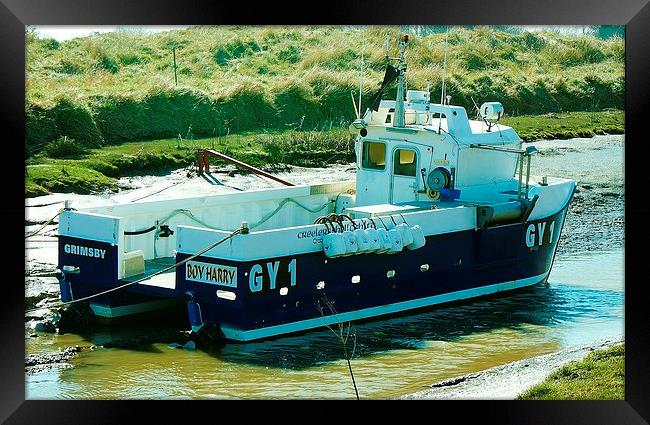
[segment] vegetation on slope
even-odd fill
[[[517,399],[529,400],[533,399],[560,400],[620,400],[624,399],[625,369],[625,352],[624,345],[618,345],[609,349],[596,351],[590,354],[584,359],[578,362],[572,362],[564,366],[550,376],[542,383],[521,394]]]
[[[362,51],[365,65],[364,101],[379,87],[386,62],[382,46],[388,34],[391,40],[390,54],[394,56],[400,29],[393,27],[368,27],[361,33],[358,28],[340,27],[195,27],[150,35],[124,32],[108,33],[62,42],[38,39],[29,33],[27,39],[27,59],[26,152],[29,157],[66,135],[86,149],[132,141],[182,137],[186,139],[213,137],[255,130],[317,130],[345,126],[355,117],[349,92],[358,92],[359,70]],[[470,29],[452,28],[448,36],[447,88],[453,102],[472,110],[472,98],[478,103],[490,100],[502,101],[508,115],[572,111],[591,111],[623,107],[624,79],[624,44],[622,38],[569,37],[551,33],[508,33],[484,27]],[[408,54],[409,65],[408,88],[424,88],[429,79],[432,94],[440,91],[445,33],[436,33],[411,39]],[[172,50],[176,46],[178,86],[174,85]],[[393,88],[384,98],[395,97]]]
[[[280,131],[250,132],[219,137],[196,139],[173,138],[143,142],[133,142],[93,149],[85,149],[72,139],[60,139],[48,146],[47,151],[35,156],[27,161],[26,197],[40,196],[55,188],[60,192],[86,193],[90,190],[103,190],[115,187],[115,178],[131,175],[160,173],[192,165],[196,160],[196,150],[200,148],[212,148],[261,168],[272,169],[279,164],[323,167],[336,162],[348,163],[355,161],[353,142],[355,137],[345,128],[334,127],[317,131]],[[513,126],[525,142],[545,138],[591,137],[596,134],[611,134],[624,133],[624,115],[622,111],[603,111],[599,112],[581,112],[513,117],[502,120],[503,124]],[[77,178],[73,180],[61,176],[61,169],[71,167],[93,171],[84,175],[90,182]],[[47,170],[42,169],[42,165],[49,165]],[[101,173],[102,179],[97,179],[97,173]],[[214,164],[221,162],[212,158]],[[35,183],[34,172],[39,183]]]

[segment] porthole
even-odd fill
[[[236,295],[234,292],[221,290],[217,290],[216,293],[217,297],[223,299],[230,300],[232,301],[236,299]]]

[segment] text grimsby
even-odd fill
[[[106,249],[91,248],[89,247],[73,245],[69,244],[64,244],[64,252],[68,254],[98,258],[104,259],[106,253]]]

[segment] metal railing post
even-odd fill
[[[528,158],[527,166],[526,183],[526,199],[528,199],[529,195],[529,186],[530,170],[532,154],[531,156],[529,153]]]
[[[519,168],[518,185],[518,189],[517,193],[518,195],[518,199],[522,198],[521,197],[521,191],[523,175],[523,162],[524,158],[523,157],[523,153],[521,153],[519,159]]]

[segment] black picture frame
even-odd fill
[[[21,283],[22,247],[24,211],[24,187],[11,179],[21,171],[23,165],[6,151],[23,152],[25,116],[25,25],[86,25],[273,24],[277,25],[300,24],[414,24],[574,25],[593,24],[626,25],[625,203],[625,294],[626,384],[624,401],[509,401],[457,402],[443,401],[418,405],[429,420],[464,421],[509,424],[643,424],[650,418],[650,405],[646,386],[650,384],[647,317],[643,292],[646,283],[643,270],[650,213],[644,187],[650,180],[645,174],[645,146],[648,142],[642,131],[650,92],[650,7],[647,0],[626,0],[614,2],[594,2],[587,0],[520,0],[444,2],[404,1],[362,1],[351,3],[302,3],[282,5],[276,2],[243,3],[235,2],[148,0],[135,2],[84,0],[0,0],[0,99],[4,155],[3,162],[6,178],[0,224],[4,234],[3,261],[10,272],[2,284],[0,318],[0,419],[9,424],[26,423],[118,423],[136,421],[135,413],[148,422],[163,419],[165,424],[177,420],[188,421],[193,411],[206,415],[208,421],[226,420],[223,407],[205,403],[173,402],[84,401],[25,401],[24,345],[24,291]],[[251,414],[265,414],[263,409],[246,409],[236,405],[228,407],[237,422],[248,421]],[[413,405],[404,408],[386,407],[406,420],[412,418]],[[268,412],[281,421],[290,411],[274,407]],[[310,421],[315,415],[343,421],[343,415],[320,415],[313,412],[302,418]],[[381,407],[375,403],[370,409],[378,413]]]

